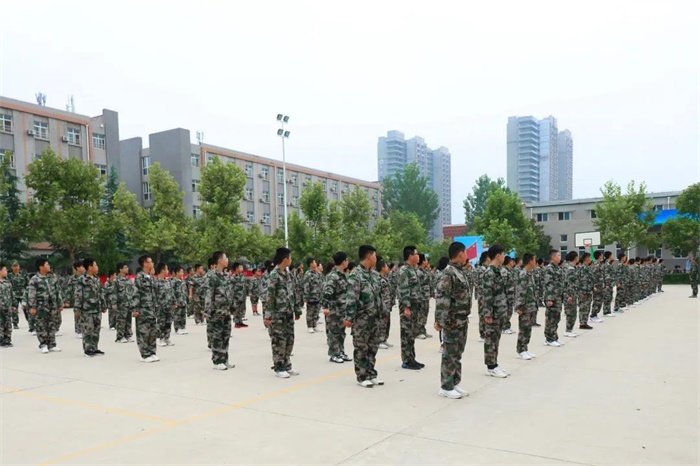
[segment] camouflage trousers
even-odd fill
[[[565,320],[566,332],[572,332],[577,319],[578,314],[577,309],[577,302],[574,296],[571,303],[565,298],[563,302],[565,316]]]
[[[588,325],[589,316],[591,311],[592,293],[581,293],[579,296],[579,304],[578,308],[579,312],[579,325]]]
[[[502,330],[506,330],[511,329],[511,320],[513,313],[513,305],[514,304],[510,303],[507,306],[507,310],[503,320]]]
[[[592,306],[590,315],[592,318],[598,315],[603,304],[603,295],[601,291],[593,292],[592,301]]]
[[[346,333],[343,324],[343,315],[341,311],[331,309],[329,315],[325,317],[328,352],[328,357],[336,356],[344,352],[344,342]]]
[[[519,354],[528,350],[529,343],[531,338],[532,328],[535,321],[536,312],[524,312],[518,316],[518,324],[519,328],[516,347],[516,352]]]
[[[121,308],[117,310],[116,323],[116,340],[127,339],[131,338],[133,336],[132,327],[132,314],[130,309]]]
[[[258,303],[260,298],[259,297],[257,294],[252,294],[249,296],[250,300],[252,309],[257,312],[258,310]]]
[[[272,317],[270,330],[271,336],[271,341],[273,365],[273,370],[276,372],[286,371],[292,369],[292,365],[290,357],[293,350],[295,337],[294,330],[294,314],[285,314],[283,315],[277,315]]]
[[[379,318],[378,322],[380,343],[388,340],[391,318],[390,314],[386,314]]]
[[[176,331],[181,330],[186,328],[186,323],[187,317],[186,319],[187,305],[180,305],[174,312],[174,327]]]
[[[56,346],[56,320],[53,315],[57,311],[42,310],[38,310],[35,321],[37,337],[39,343],[39,347],[43,346],[47,346],[48,348],[52,348]]]
[[[547,306],[545,313],[545,323],[544,332],[545,340],[549,342],[558,341],[558,334],[557,332],[559,323],[561,319],[561,315],[562,303],[558,301],[554,301],[552,306]]]
[[[320,309],[320,302],[307,302],[306,307],[306,320],[307,328],[316,328]]]
[[[109,328],[112,329],[116,329],[117,310],[113,309],[110,305],[110,307],[108,311],[108,318]]]
[[[75,315],[75,311],[74,314],[74,330],[76,334],[80,334],[82,330],[81,329],[81,324],[80,320],[81,318]],[[59,326],[60,328],[60,323]]]
[[[91,353],[97,350],[99,345],[100,332],[101,328],[101,313],[81,313],[80,321],[81,323],[81,332],[83,335],[82,343],[85,354]]]
[[[353,324],[351,333],[353,337],[354,355],[354,367],[357,381],[360,382],[376,378],[378,374],[375,369],[377,351],[380,340],[380,328],[379,321],[383,318],[377,314],[362,314],[357,316]]]
[[[173,312],[172,308],[167,308],[165,309],[160,309],[157,314],[158,338],[165,340],[169,340],[171,335],[172,326],[173,320]]]
[[[414,323],[415,328],[416,336],[421,335],[427,335],[426,326],[429,312],[429,308],[430,300],[424,300],[419,303],[419,311],[417,317],[417,319]]]
[[[604,315],[610,314],[611,312],[611,306],[613,299],[613,291],[611,287],[610,289],[604,290],[603,293],[603,311]]]
[[[246,304],[244,300],[235,304],[234,310],[232,311],[232,315],[234,323],[238,324],[242,324],[246,313]]]
[[[200,323],[204,322],[203,308],[200,301],[198,300],[194,300],[192,304],[193,314],[195,322],[199,324]]]
[[[415,361],[416,357],[415,350],[415,341],[417,333],[415,328],[417,324],[416,319],[418,318],[412,313],[410,318],[405,317],[404,310],[401,310],[400,323],[401,358],[404,363]],[[411,310],[416,309],[416,307],[412,307]]]
[[[455,385],[459,385],[461,381],[462,369],[461,359],[466,345],[468,329],[468,323],[462,327],[443,329],[442,334],[443,349],[441,359],[441,388],[445,390],[453,390]]]
[[[13,328],[13,318],[12,314],[17,314],[14,312],[10,311],[10,309],[0,310],[0,344],[7,344],[11,343],[12,332]]]
[[[494,317],[492,323],[487,323],[482,317],[481,320],[484,320],[484,327],[485,331],[484,338],[484,361],[487,366],[494,367],[498,365],[498,357],[500,340],[502,331],[503,317]]]
[[[207,320],[207,331],[212,352],[212,361],[214,365],[228,363],[228,353],[231,334],[231,318],[228,312],[214,311],[212,315]]]
[[[698,295],[698,283],[692,283],[691,281],[691,289],[693,297]]]
[[[62,324],[62,313],[57,310],[51,314],[54,321],[54,325],[57,333],[58,333]]]
[[[15,311],[7,311],[10,313],[8,317],[10,318],[11,322],[10,326],[18,326],[19,324],[19,315],[18,308],[19,307],[15,306]]]
[[[158,333],[158,328],[156,318],[151,318],[137,317],[135,325],[136,329],[136,335],[137,343],[141,357],[144,359],[156,354],[156,340]]]
[[[614,300],[613,308],[616,309],[622,308],[627,306],[626,298],[627,292],[626,288],[622,286],[617,286],[616,289]]]
[[[34,332],[35,330],[35,325],[36,317],[31,315],[29,311],[28,306],[24,305],[23,305],[19,302],[17,302],[15,306],[18,310],[21,306],[26,320],[28,324],[28,327],[30,332]]]
[[[477,301],[478,305],[478,312],[479,320],[478,324],[480,340],[485,338],[485,322],[482,317],[482,313],[484,310],[484,306],[481,300],[480,299]]]

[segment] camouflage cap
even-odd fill
[[[14,260],[16,261],[12,261],[11,266],[18,266],[20,265],[18,261]]]

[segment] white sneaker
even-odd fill
[[[375,385],[384,385],[384,381],[381,380],[377,378],[374,378],[370,381]]]
[[[235,364],[230,363],[226,363],[226,367],[229,369],[231,369],[235,368]]]
[[[457,391],[460,395],[465,396],[469,396],[469,393],[458,385],[457,385],[455,386],[454,387],[454,391]]]
[[[518,354],[518,358],[524,360],[531,360],[532,358],[527,351],[525,351]]]
[[[595,323],[604,323],[604,320],[602,318],[598,317],[597,316],[594,320]]]
[[[365,380],[361,382],[358,382],[359,385],[365,388],[372,388],[374,385],[372,381],[368,380]]]
[[[562,345],[557,341],[549,342],[550,341],[545,341],[545,346],[558,347]]]
[[[290,378],[290,374],[286,371],[275,372],[275,376],[279,378]]]
[[[439,389],[438,395],[446,398],[453,399],[459,399],[463,396],[458,391],[454,389],[449,391],[443,389]]]
[[[36,336],[36,331],[32,331],[31,334],[32,336]]]
[[[535,359],[533,358],[536,358],[536,355],[535,354],[528,351],[526,352],[531,358]]]
[[[481,343],[483,343],[485,341],[484,338],[479,338],[478,342],[479,341]]]
[[[504,378],[508,377],[508,374],[499,367],[497,366],[496,368],[487,370],[486,375],[493,377],[500,378]]]
[[[385,341],[384,344],[390,348],[395,346],[387,341]]]
[[[168,339],[169,340],[165,340],[166,347],[167,346],[174,346],[174,343],[170,342],[172,341]]]
[[[568,332],[564,333],[564,336],[567,337],[571,338],[575,338],[579,335],[576,333],[572,332]]]
[[[508,335],[516,333],[511,329],[507,329],[502,332],[504,334],[508,334]]]
[[[184,335],[188,333],[185,330],[179,329],[175,332],[178,335]]]
[[[117,329],[114,327],[110,327],[109,329],[110,331],[114,331]]]
[[[157,359],[155,359],[154,355],[153,355],[146,358],[142,358],[141,361],[146,363],[150,363],[157,362]]]
[[[286,372],[291,376],[297,376],[301,373],[295,370],[291,369],[287,371]]]
[[[83,337],[83,335],[81,334],[76,334],[76,338],[78,339],[82,339]]]
[[[131,337],[127,338],[126,337],[126,342],[132,342],[135,340]]]
[[[377,346],[381,349],[386,349],[390,348],[386,344],[382,342]]]
[[[118,340],[118,343],[127,343],[130,341],[125,338],[121,338],[123,339]]]
[[[157,355],[153,355],[150,357],[152,357],[155,362],[161,361],[160,360],[160,359]]]
[[[604,317],[614,317],[617,315],[615,314],[611,312],[612,313],[604,314]]]
[[[62,351],[59,347],[55,346],[57,347],[50,348],[49,351],[50,352],[62,352]]]
[[[217,364],[213,366],[213,369],[216,370],[224,371],[228,369],[226,365],[227,364],[220,363],[222,364]]]
[[[420,334],[415,338],[419,339],[424,340],[427,338],[426,335],[422,334]]]
[[[40,351],[44,354],[48,354],[49,352],[49,350],[47,346],[46,345],[42,345],[40,348]]]
[[[307,333],[312,334],[316,333],[315,332],[314,328],[308,328]]]
[[[57,332],[55,335],[56,336],[62,336],[62,333]]]
[[[166,347],[167,345],[168,344],[164,341],[166,340],[158,340],[158,346],[162,347]]]

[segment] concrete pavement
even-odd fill
[[[189,336],[173,335],[174,347],[158,348],[161,363],[140,364],[136,344],[114,344],[114,333],[103,327],[101,345],[106,357],[83,358],[80,340],[74,339],[71,312],[64,313],[63,335],[57,339],[63,353],[40,354],[36,338],[27,334],[24,319],[13,335],[14,348],[0,350],[0,464],[13,464],[189,464],[675,464],[698,464],[698,319],[700,300],[689,300],[689,286],[666,286],[665,292],[618,317],[609,319],[560,348],[544,347],[542,329],[534,329],[530,350],[539,356],[531,362],[515,359],[516,335],[502,336],[499,363],[513,374],[506,380],[484,376],[483,352],[474,315],[463,361],[463,387],[472,394],[465,400],[438,398],[440,361],[437,338],[417,341],[418,360],[427,365],[421,372],[401,370],[398,334],[398,314],[394,308],[391,340],[396,346],[378,353],[378,372],[387,385],[364,390],[355,383],[352,363],[336,364],[327,361],[324,334],[307,334],[303,318],[297,322],[294,366],[302,375],[284,380],[273,377],[269,340],[260,319],[248,313],[250,329],[233,329],[231,360],[237,368],[223,372],[213,370],[206,344],[205,327],[197,327],[188,319]],[[351,353],[351,339],[347,337],[346,352]]]

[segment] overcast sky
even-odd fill
[[[699,179],[700,2],[690,1],[434,1],[204,1],[178,3],[171,1],[36,1],[4,1],[0,26],[0,94],[31,102],[38,91],[48,94],[47,106],[64,109],[68,95],[75,95],[76,112],[93,116],[105,108],[119,111],[121,139],[178,127],[205,132],[205,142],[281,160],[275,115],[282,112],[291,116],[287,161],[368,180],[377,180],[376,139],[393,129],[424,137],[430,147],[448,146],[452,154],[452,223],[463,222],[462,201],[478,176],[506,177],[506,125],[508,115],[556,116],[560,129],[571,129],[574,139],[574,198],[596,196],[605,179],[646,181],[650,191],[680,190]]]

